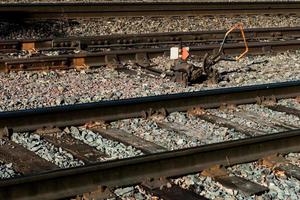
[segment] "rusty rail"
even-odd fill
[[[119,62],[131,60],[138,62],[148,62],[150,58],[169,54],[169,48],[173,46],[189,46],[191,50],[190,53],[193,55],[203,56],[207,53],[212,53],[216,51],[221,43],[226,32],[221,30],[213,31],[189,32],[161,33],[142,34],[126,35],[113,35],[89,37],[77,37],[48,39],[28,40],[16,40],[0,41],[0,52],[4,53],[3,57],[0,61],[0,71],[39,70],[64,69],[101,66],[107,64],[118,66]],[[250,54],[261,54],[284,51],[290,49],[299,49],[299,45],[300,31],[299,27],[282,27],[280,28],[267,28],[245,29],[245,35],[249,44]],[[69,52],[74,50],[78,50],[82,52],[91,52],[84,54],[66,54],[58,56],[36,56],[24,59],[7,59],[5,53],[10,52],[17,52],[23,50],[36,52],[47,51],[54,51]],[[227,38],[225,48],[221,50],[229,54],[236,54],[240,52],[242,39],[241,33],[237,31],[233,31]]]
[[[168,152],[153,154],[132,158],[113,161],[75,168],[52,171],[34,175],[0,181],[0,199],[24,199],[28,200],[47,199],[60,199],[69,197],[91,191],[96,191],[100,186],[113,187],[119,187],[138,184],[150,178],[168,177],[184,175],[191,173],[196,173],[215,165],[221,165],[228,166],[240,163],[249,162],[257,160],[267,156],[279,153],[283,154],[291,152],[299,152],[300,148],[299,144],[300,140],[300,129],[297,130],[233,141],[214,144]]]
[[[44,56],[32,57],[24,59],[0,59],[0,71],[4,72],[15,71],[22,71],[26,70],[30,71],[35,70],[43,70],[64,69],[93,67],[97,67],[105,65],[109,65],[117,67],[120,67],[120,62],[123,61],[125,62],[130,60],[137,63],[142,62],[142,63],[149,62],[149,59],[164,55],[168,56],[170,49],[168,48],[154,48],[138,49],[121,50],[115,50],[92,53],[82,53],[69,55],[51,56]],[[248,45],[249,50],[248,54],[252,55],[265,54],[269,54],[273,52],[282,52],[288,50],[298,50],[300,46],[300,40],[288,40],[286,41],[260,42],[249,42]],[[213,44],[209,45],[190,46],[190,55],[194,55],[202,57],[207,53],[211,54],[218,50],[220,46],[219,44]],[[244,44],[240,43],[234,44],[224,44],[223,50],[226,55],[235,55],[240,54],[240,52],[244,50]]]
[[[215,89],[195,92],[166,95],[128,99],[112,101],[105,101],[93,103],[80,104],[28,110],[15,111],[0,113],[0,128],[7,128],[8,130],[19,131],[21,132],[35,130],[44,127],[60,127],[82,125],[88,122],[97,121],[111,121],[128,118],[141,117],[145,116],[150,110],[153,112],[163,109],[168,113],[179,111],[186,111],[194,107],[211,108],[215,108],[225,104],[232,104],[237,105],[241,104],[256,103],[260,97],[267,97],[279,99],[286,98],[290,98],[300,96],[300,81],[291,81],[289,82],[275,83],[259,85],[238,87],[221,89]]]
[[[31,19],[35,20],[46,19],[72,19],[81,17],[90,18],[108,16],[161,16],[170,15],[174,16],[179,15],[230,15],[253,14],[280,14],[299,15],[300,6],[300,2],[275,2],[273,1],[259,2],[205,2],[153,2],[151,3],[147,2],[133,3],[125,2],[119,3],[115,2],[105,3],[38,3],[0,4],[0,19],[5,20],[26,20]]]
[[[38,174],[28,175],[0,181],[0,199],[60,199],[97,190],[98,186],[113,187],[118,187],[138,184],[149,178],[168,177],[178,176],[191,173],[195,173],[215,165],[221,165],[228,166],[240,163],[253,161],[274,154],[280,153],[299,152],[300,130],[296,130],[239,140],[214,144],[168,152],[158,153],[132,158],[112,161],[67,169],[48,171]],[[194,107],[215,108],[225,104],[241,104],[254,103],[262,99],[274,98],[278,99],[295,97],[300,95],[300,81],[293,81],[289,82],[277,83],[221,89],[217,89],[195,92],[112,101],[105,101],[94,103],[29,110],[0,113],[0,126],[5,131],[21,131],[34,130],[41,127],[48,127],[76,125],[80,125],[90,121],[105,120],[105,121],[144,116],[148,112],[154,112],[162,109],[166,112],[185,111]]]
[[[221,43],[226,33],[224,30],[214,30],[210,31],[186,32],[149,33],[147,34],[132,34],[112,35],[81,37],[54,38],[38,39],[32,40],[28,39],[20,40],[0,40],[0,52],[14,52],[22,50],[42,50],[71,49],[88,50],[106,48],[137,48],[161,45],[187,45]],[[244,30],[245,36],[248,42],[252,42],[266,40],[270,41],[296,39],[300,38],[300,27],[280,27],[276,28],[258,28],[246,29]],[[242,34],[238,31],[232,31],[227,39],[227,42],[238,42],[242,41]]]

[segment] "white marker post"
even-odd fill
[[[180,49],[177,47],[171,47],[170,50],[170,58],[171,60],[175,60],[179,59],[179,57]]]

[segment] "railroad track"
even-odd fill
[[[0,198],[23,199],[53,199],[71,197],[79,194],[92,195],[105,195],[108,188],[112,188],[140,184],[151,194],[168,199],[175,190],[181,197],[187,199],[203,199],[203,197],[175,185],[169,178],[202,171],[203,175],[211,177],[224,186],[250,195],[264,193],[268,188],[240,177],[231,175],[225,167],[241,163],[250,162],[262,159],[264,165],[274,170],[280,170],[289,176],[299,178],[299,168],[292,164],[282,156],[290,152],[299,152],[300,126],[299,122],[300,112],[297,98],[300,94],[300,81],[289,82],[231,88],[158,96],[66,106],[0,113],[0,123],[2,140],[0,160],[8,163],[12,162],[15,169],[24,176],[0,181]],[[85,166],[67,169],[58,169],[56,165],[40,158],[20,145],[15,143],[23,132],[37,135],[53,145],[61,148],[83,162]],[[108,153],[99,151],[86,144],[91,144],[87,138],[71,133],[69,129],[74,129],[78,132],[92,131],[95,135],[99,135],[107,140],[113,140],[132,147],[140,156],[125,159],[100,162],[109,159]],[[235,132],[236,136],[224,142],[224,138],[220,139],[220,143],[210,144],[208,137],[215,132],[202,132],[200,127],[196,128],[193,122],[199,120],[201,124],[209,123],[213,126],[230,128],[224,136]],[[140,129],[140,134],[135,129],[147,122],[155,123],[158,129],[164,130],[160,134],[148,139],[144,129]],[[168,137],[168,131],[196,142],[191,145],[181,145]],[[131,125],[128,131],[122,124],[129,120],[135,120],[140,117],[143,122],[135,128]],[[188,123],[178,120],[175,115],[184,115]],[[293,102],[291,107],[284,105],[282,101]],[[169,185],[162,190],[158,189],[165,184]],[[168,142],[164,143],[161,137],[165,137]],[[249,187],[241,187],[247,183]],[[224,165],[220,169],[217,165]],[[270,115],[275,110],[276,114]],[[281,156],[272,156],[277,154]]]
[[[210,31],[188,32],[151,33],[143,34],[104,35],[104,36],[77,37],[55,38],[28,40],[4,40],[0,41],[0,53],[15,53],[21,50],[31,50],[33,49],[42,51],[53,50],[77,50],[94,51],[108,48],[110,49],[135,48],[156,47],[160,46],[181,45],[186,46],[193,45],[213,44],[211,43],[220,44],[222,41],[226,32],[223,30],[214,30]],[[279,27],[277,28],[259,28],[245,29],[244,31],[248,42],[270,41],[298,39],[300,36],[300,27]],[[242,41],[242,37],[240,31],[232,31],[226,42],[238,42]]]
[[[0,4],[0,18],[3,20],[23,20],[60,19],[89,18],[108,16],[163,16],[170,15],[174,16],[181,15],[226,15],[257,14],[281,14],[298,15],[299,13],[300,6],[299,2],[276,2],[272,1],[268,2],[223,2],[218,2],[174,2],[164,3],[160,2],[146,3],[147,2],[139,3],[129,3],[125,2],[121,3],[88,3],[90,4],[82,3],[40,3],[36,4],[32,3],[28,4],[24,3],[16,4]]]
[[[203,57],[206,53],[213,54],[218,51],[226,31],[205,31],[203,32],[165,33],[160,33],[136,35],[118,35],[90,37],[46,39],[40,40],[13,40],[0,42],[0,50],[3,54],[3,58],[0,62],[0,70],[5,72],[27,70],[42,70],[63,69],[93,67],[108,65],[113,66],[117,68],[121,66],[120,62],[125,62],[132,61],[144,65],[149,64],[149,60],[158,56],[169,55],[170,47],[175,46],[189,46],[191,55]],[[253,55],[299,49],[299,27],[288,28],[283,28],[246,29],[245,32],[249,48],[249,54]],[[228,42],[224,46],[223,53],[230,55],[236,55],[243,51],[245,47],[241,42],[242,38],[240,32],[236,31],[229,35]],[[25,50],[30,51],[34,50],[38,52],[30,57],[22,58],[8,58],[6,53],[16,53],[21,50]],[[63,55],[53,56],[45,56],[42,52],[48,52],[55,51]],[[74,54],[74,51],[80,52]]]

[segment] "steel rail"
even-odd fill
[[[148,48],[146,49],[113,50],[93,53],[82,53],[69,55],[49,56],[32,57],[24,59],[9,59],[5,58],[0,60],[0,71],[5,72],[13,71],[36,70],[65,69],[75,68],[79,65],[82,66],[97,67],[109,64],[118,65],[121,61],[125,62],[130,60],[136,62],[144,62],[144,61],[158,56],[169,55],[170,48]],[[265,54],[275,52],[282,52],[288,50],[299,50],[300,46],[300,40],[289,40],[285,41],[259,42],[248,42],[249,51],[248,54],[252,55]],[[190,46],[190,55],[203,56],[207,53],[212,54],[219,49],[220,45],[218,44],[212,44],[210,45]],[[235,44],[225,44],[223,49],[224,53],[231,56],[240,54],[245,49],[244,44],[240,43]]]
[[[243,104],[256,103],[258,99],[266,97],[279,99],[286,98],[290,98],[300,96],[300,81],[290,81],[288,82],[274,83],[258,85],[206,90],[195,92],[174,94],[164,95],[118,100],[72,105],[36,109],[5,112],[0,113],[0,126],[2,130],[25,131],[29,131],[44,127],[60,127],[82,125],[88,122],[95,122],[100,120],[109,121],[138,117],[143,117],[146,113],[150,111],[154,112],[163,109],[168,113],[179,111],[186,111],[194,107],[211,108],[215,108],[225,104],[232,104],[236,105]]]
[[[0,4],[0,19],[5,20],[19,20],[32,19],[36,20],[45,19],[66,19],[84,17],[89,18],[93,17],[114,16],[146,16],[185,15],[230,15],[253,14],[288,14],[299,15],[300,6],[300,2],[281,2],[268,1],[264,2],[151,2],[153,3],[143,2],[138,3],[134,2],[120,3],[115,2],[105,3],[35,3],[5,4]]]
[[[58,199],[65,198],[92,191],[96,191],[98,186],[119,187],[138,184],[150,178],[171,177],[200,172],[200,171],[216,165],[221,165],[228,166],[236,164],[254,161],[270,155],[279,153],[283,154],[291,152],[300,152],[300,129],[268,135],[208,145],[185,149],[160,153],[120,160],[112,161],[86,166],[68,169],[46,172],[39,174],[0,181],[0,199],[24,199],[28,200],[45,199]]]
[[[70,48],[84,50],[91,48],[110,48],[131,47],[143,46],[141,47],[160,45],[186,45],[200,43],[198,44],[219,43],[223,40],[226,30],[213,30],[211,31],[179,32],[154,33],[140,34],[122,34],[98,36],[77,37],[55,38],[12,40],[0,40],[0,52],[14,52],[20,50],[29,50],[32,48],[39,50],[62,48],[66,49]],[[283,40],[300,38],[300,27],[278,27],[274,28],[253,28],[244,30],[247,41],[271,40],[271,41],[283,39]],[[240,31],[236,30],[230,33],[228,40],[232,41],[239,42],[242,38]]]

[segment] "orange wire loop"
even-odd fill
[[[244,43],[245,47],[245,51],[238,56],[236,57],[236,61],[237,61],[243,57],[249,50],[244,31],[243,24],[239,23],[237,24],[236,24],[231,28],[227,31],[222,42],[222,44],[219,50],[219,54],[222,51],[223,47],[224,44],[228,36],[233,30],[238,29],[240,30]]]

